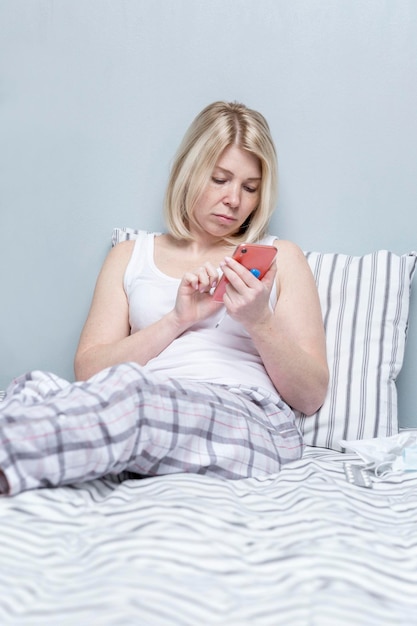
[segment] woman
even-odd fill
[[[101,270],[75,358],[76,383],[70,384],[46,373],[33,372],[13,382],[0,409],[0,462],[4,492],[15,493],[25,489],[69,483],[127,469],[146,476],[176,472],[206,473],[234,479],[277,472],[284,463],[301,457],[303,447],[293,410],[312,415],[324,401],[328,379],[324,333],[316,287],[304,255],[295,244],[268,236],[268,223],[274,208],[277,187],[276,156],[268,125],[262,115],[238,103],[217,102],[205,108],[192,123],[176,155],[167,189],[165,207],[168,230],[166,234],[139,233],[137,240],[122,242],[112,249]],[[277,261],[260,281],[231,256],[239,242],[264,242],[278,247]],[[213,301],[212,294],[221,270],[228,281],[223,303]]]

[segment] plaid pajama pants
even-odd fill
[[[16,379],[8,390],[4,401],[0,403],[0,468],[9,485],[7,493],[14,494],[29,489],[74,483],[128,470],[144,477],[171,473],[188,472],[238,479],[276,473],[285,463],[302,457],[303,440],[294,422],[294,414],[286,404],[263,390],[239,386],[233,389],[220,385],[193,381],[163,380],[148,374],[137,364],[125,363],[104,370],[85,382],[69,383],[52,374],[36,371]]]

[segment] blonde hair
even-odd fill
[[[260,188],[260,198],[258,206],[238,232],[229,238],[230,242],[251,242],[259,240],[267,233],[270,218],[274,210],[277,193],[277,161],[275,148],[266,119],[259,112],[249,109],[243,104],[218,101],[206,107],[194,120],[186,133],[174,159],[165,196],[165,219],[171,234],[177,239],[191,239],[188,223],[195,205],[209,181],[216,164],[224,150],[233,144],[255,155],[260,160],[262,176]]]

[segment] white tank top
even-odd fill
[[[176,339],[156,357],[150,360],[144,370],[170,378],[198,380],[231,386],[243,385],[260,387],[267,390],[277,396],[277,392],[265,369],[249,335],[241,325],[226,315],[217,329],[216,324],[224,315],[223,307],[218,312],[191,327]],[[165,314],[173,309],[180,280],[166,275],[157,268],[154,262],[154,238],[159,234],[140,231],[137,237],[132,254],[125,273],[124,286],[129,301],[129,319],[132,333],[157,321]],[[276,237],[267,235],[260,243],[272,244]],[[275,307],[276,297],[276,290],[274,286],[270,301],[271,307]]]

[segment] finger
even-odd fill
[[[223,271],[223,273],[225,280],[225,295],[229,295],[229,298],[233,298],[237,295],[242,295],[249,286],[230,268],[226,266]]]
[[[218,277],[217,271],[212,264],[208,263],[195,270],[186,272],[182,278],[182,282],[184,285],[191,286],[195,291],[199,291],[202,293],[210,291],[213,286],[217,283]]]
[[[198,279],[198,290],[202,293],[208,291],[210,288],[210,278],[208,274],[207,269],[203,266],[196,271]]]
[[[195,272],[186,272],[183,276],[181,281],[183,285],[187,286],[191,286],[194,290],[198,290],[199,288],[199,277],[197,273]]]
[[[269,269],[261,279],[251,270],[247,268],[230,257],[225,257],[225,267],[230,267],[241,279],[246,285],[256,289],[260,280],[264,285],[272,286],[277,271],[275,262],[274,260]]]
[[[246,286],[254,289],[258,288],[258,279],[245,267],[230,257],[226,257],[224,262],[221,266],[227,279],[232,285],[238,291]]]
[[[206,270],[209,282],[210,289],[215,287],[216,286],[219,279],[219,273],[217,269],[209,262],[206,262],[204,266]]]
[[[256,278],[247,270],[243,280],[230,268],[225,267],[225,275],[227,274],[228,282],[225,289],[225,297],[224,302],[227,307],[234,306],[240,306],[244,303],[256,302],[260,303],[265,301],[265,298],[269,298],[276,276],[276,267],[274,264],[267,272],[261,280]]]
[[[212,275],[205,266],[201,266],[201,267],[192,272],[187,272],[186,277],[188,281],[192,284],[194,289],[199,291],[202,293],[207,292],[211,289]]]
[[[219,279],[219,275],[215,267],[211,263],[207,262],[197,271],[200,283],[200,291],[205,292],[210,291],[214,287],[215,287]]]

